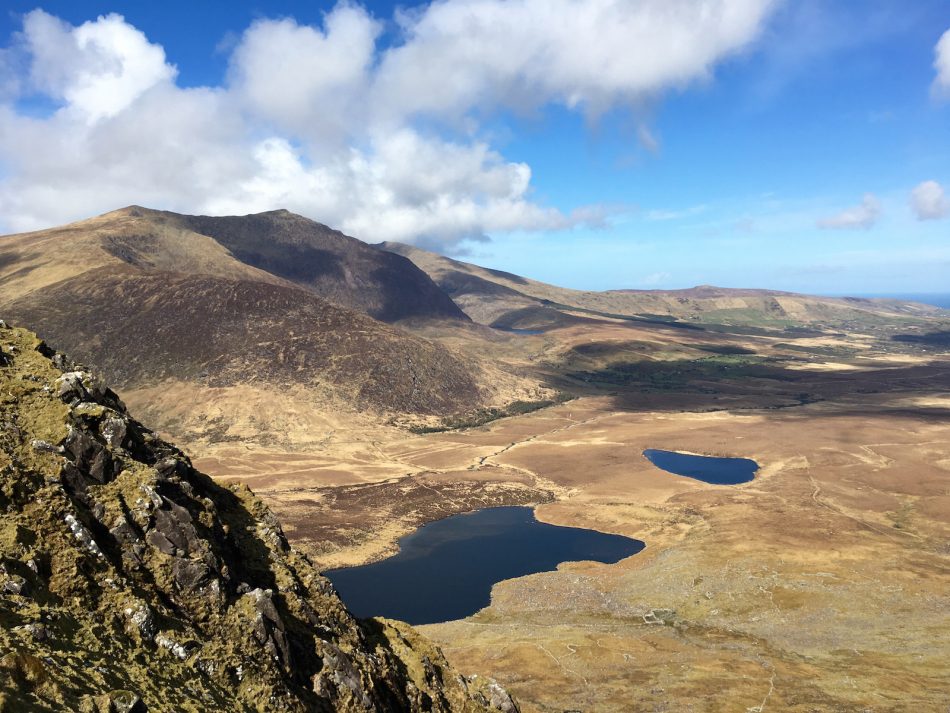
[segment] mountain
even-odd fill
[[[479,388],[471,374],[473,368],[435,344],[331,303],[299,288],[256,280],[148,272],[127,268],[99,268],[9,303],[4,312],[16,321],[43,329],[52,343],[95,365],[120,386],[154,385],[168,379],[195,381],[209,387],[228,387],[246,383],[297,384],[318,388],[321,382],[332,382],[334,395],[356,405],[400,413],[451,413],[479,402]]]
[[[260,214],[235,217],[178,216],[172,213],[160,214],[171,222],[180,224],[199,234],[209,236],[229,250],[237,260],[302,286],[337,304],[361,311],[379,320],[390,322],[411,318],[443,318],[468,320],[464,314],[442,290],[437,287],[425,273],[404,257],[374,250],[363,242],[284,209]]]
[[[290,547],[274,515],[244,486],[221,487],[193,468],[187,457],[134,420],[114,392],[27,332],[0,324],[0,682],[0,708],[8,710],[142,713],[149,710],[235,711],[518,711],[508,695],[492,681],[458,676],[435,647],[405,624],[383,620],[356,621],[307,558]]]
[[[295,444],[323,437],[314,426],[323,412],[355,416],[368,410],[385,420],[439,419],[521,399],[534,388],[524,379],[503,374],[476,355],[467,356],[387,322],[470,327],[471,322],[442,290],[408,259],[378,250],[285,210],[241,217],[208,218],[130,207],[63,227],[0,238],[0,311],[7,319],[40,332],[54,346],[95,367],[139,404],[142,391],[190,402],[189,425],[172,422],[168,410],[149,410],[150,423],[189,443],[196,438],[252,440]],[[261,419],[245,405],[256,400],[287,405],[289,418]],[[278,421],[299,424],[293,428],[274,428]]]
[[[941,311],[935,306],[887,299],[839,298],[815,296],[769,290],[733,289],[704,286],[679,290],[634,290],[584,291],[558,287],[505,272],[481,267],[400,243],[384,242],[375,246],[379,249],[407,257],[423,270],[476,322],[503,328],[552,328],[600,318],[631,318],[673,320],[703,324],[741,325],[779,328],[804,325],[883,324],[898,319],[917,319],[936,315]]]
[[[184,273],[251,279],[298,286],[337,305],[358,311],[388,323],[406,318],[468,320],[451,299],[408,259],[378,250],[326,226],[283,210],[239,217],[190,216],[132,206],[54,229],[3,237],[0,241],[0,265],[5,277],[0,299],[21,296],[47,285],[101,267],[130,266],[143,271]]]

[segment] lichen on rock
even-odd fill
[[[0,710],[159,711],[517,711],[516,705],[496,683],[475,686],[452,669],[438,649],[403,623],[355,619],[305,556],[290,547],[274,515],[244,486],[222,487],[192,467],[188,457],[131,418],[121,400],[97,378],[53,351],[26,330],[1,326],[0,375]]]

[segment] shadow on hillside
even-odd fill
[[[847,372],[825,372],[791,369],[768,363],[743,363],[741,356],[732,364],[713,359],[615,364],[601,370],[575,371],[551,376],[547,385],[575,395],[610,395],[613,409],[629,411],[664,411],[777,410],[796,409],[811,404],[821,404],[822,413],[837,415],[867,415],[872,412],[904,417],[943,419],[950,417],[950,408],[908,404],[910,398],[950,392],[950,364],[937,361],[911,366]]]
[[[917,334],[898,334],[891,337],[892,341],[938,347],[950,347],[950,331],[940,331],[931,333]]]

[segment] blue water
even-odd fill
[[[530,507],[497,507],[454,516],[428,524],[399,540],[400,553],[382,561],[362,566],[332,570],[324,573],[332,582],[349,610],[358,617],[382,616],[417,624],[443,622],[466,617],[489,605],[491,588],[497,582],[534,573],[553,570],[562,562],[588,560],[613,563],[639,552],[645,547],[643,541],[586,529],[555,526],[537,521]]]
[[[694,455],[662,450],[647,449],[642,454],[657,467],[671,473],[696,479],[707,483],[723,485],[734,485],[751,481],[759,466],[754,460],[743,458],[728,458]]]
[[[873,298],[881,298],[917,302],[931,305],[945,309],[950,309],[950,294],[932,293],[892,293],[888,294],[883,294],[861,295],[861,296]]]

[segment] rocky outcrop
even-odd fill
[[[291,549],[275,518],[246,487],[221,487],[192,467],[187,457],[130,417],[120,399],[99,380],[48,349],[30,332],[2,326],[0,369],[0,710],[155,711],[516,711],[516,705],[496,683],[457,675],[437,649],[405,624],[381,620],[359,621],[350,616],[329,584],[303,555]]]

